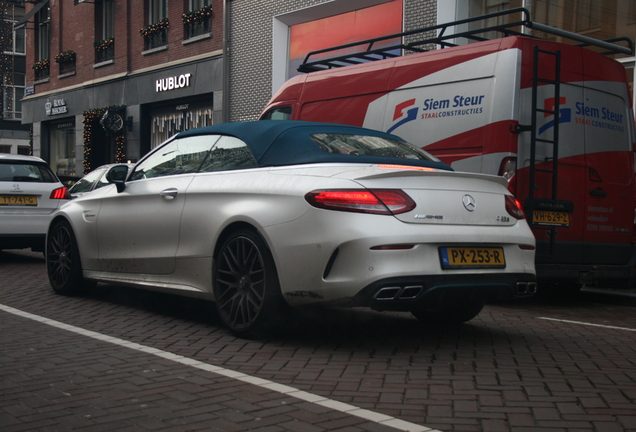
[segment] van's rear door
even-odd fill
[[[624,83],[601,81],[586,82],[584,102],[577,104],[574,116],[576,122],[583,122],[585,134],[585,162],[586,166],[584,215],[586,224],[583,233],[583,242],[598,244],[596,248],[590,249],[589,256],[584,256],[585,262],[595,262],[599,264],[625,264],[630,255],[621,249],[630,247],[633,226],[634,208],[633,127],[633,120]]]

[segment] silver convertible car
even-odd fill
[[[351,126],[293,121],[261,121],[223,124],[181,132],[141,159],[124,180],[111,170],[111,184],[65,204],[51,219],[46,242],[47,273],[54,291],[68,295],[97,282],[107,282],[213,300],[224,324],[238,335],[251,336],[278,324],[286,308],[314,304],[370,307],[377,310],[409,311],[426,323],[453,324],[469,321],[479,313],[487,300],[529,296],[536,290],[534,263],[535,242],[520,205],[507,190],[504,178],[454,171],[433,156],[389,134]]]

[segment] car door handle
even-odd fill
[[[178,193],[178,189],[174,188],[170,188],[162,191],[161,194],[162,197],[167,200],[171,200],[175,198]]]

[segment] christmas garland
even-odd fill
[[[112,45],[114,44],[114,38],[110,38],[108,39],[96,41],[94,42],[94,46],[97,50],[98,51],[102,51],[107,49]]]
[[[45,59],[38,62],[36,62],[32,65],[32,69],[37,70],[45,70],[49,69],[50,65],[49,59]]]
[[[76,53],[72,50],[68,50],[62,52],[56,56],[55,57],[55,61],[58,63],[70,62],[75,61],[76,57]]]
[[[83,112],[83,119],[84,129],[83,133],[84,149],[84,161],[83,159],[84,175],[91,171],[92,138],[93,132],[93,127],[99,126],[99,121],[107,110],[121,111],[125,111],[126,105],[122,105],[120,106],[110,106],[105,108],[95,109]],[[121,163],[125,158],[124,148],[125,146],[125,138],[123,134],[116,135],[116,162]]]
[[[169,27],[169,22],[168,18],[164,18],[156,23],[145,26],[140,30],[140,34],[144,37],[146,37],[163,30],[167,30]]]
[[[212,5],[208,5],[201,8],[197,10],[187,12],[182,15],[182,19],[183,23],[189,23],[197,21],[201,21],[206,19],[212,16]]]

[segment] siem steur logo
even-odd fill
[[[399,104],[394,108],[393,122],[399,119],[399,121],[386,131],[389,133],[406,123],[416,119],[418,112],[419,108],[415,106],[416,99],[410,99]],[[409,107],[413,107],[409,109]]]
[[[562,108],[560,107],[566,104],[566,97],[559,97],[559,124],[567,123],[572,121],[571,114],[572,110],[569,108]],[[556,98],[548,98],[544,100],[544,110],[547,111],[554,111],[556,104],[555,105]],[[543,133],[547,130],[553,127],[555,123],[554,118],[539,128],[539,134]],[[553,116],[553,114],[546,112],[544,112],[544,118],[547,117]]]

